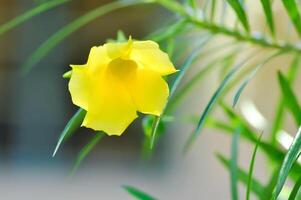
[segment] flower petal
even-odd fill
[[[121,135],[124,131],[135,118],[137,118],[136,107],[132,100],[129,92],[125,88],[120,80],[111,74],[106,72],[107,73],[103,73],[98,82],[92,84],[90,89],[93,95],[90,96],[89,103],[89,109],[82,125],[91,128],[95,130],[100,130],[105,132],[109,135]]]
[[[137,63],[141,64],[144,68],[155,71],[161,74],[162,75],[166,75],[174,73],[177,71],[174,67],[169,58],[167,54],[160,50],[158,44],[152,41],[134,41],[133,46],[133,48],[131,54],[131,59],[135,60]]]
[[[167,84],[163,78],[158,73],[148,70],[143,69],[139,69],[135,72],[137,73],[135,78],[127,83],[129,89],[134,102],[136,104],[138,111],[147,114],[151,114],[159,116],[162,112],[166,104],[169,93],[169,89]]]
[[[127,59],[128,59],[129,56],[132,49],[133,43],[132,38],[131,40],[131,36],[128,41],[129,42],[113,43],[108,43],[104,45],[105,50],[106,49],[108,56],[112,59],[120,58]]]
[[[98,47],[95,46],[91,48],[88,59],[87,64],[88,68],[89,66],[89,71],[93,72],[94,73],[100,70],[103,70],[105,67],[111,60],[108,55],[105,48],[102,46],[100,46]]]
[[[72,74],[69,83],[69,90],[71,94],[72,102],[76,105],[86,110],[88,109],[88,103],[89,93],[90,81],[88,75],[88,69],[86,65],[71,65],[72,69]]]

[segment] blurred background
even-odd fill
[[[79,16],[96,7],[111,1],[107,0],[92,0],[86,1],[74,0],[74,1],[43,13],[6,34],[0,37],[0,187],[1,199],[81,199],[132,199],[120,186],[125,185],[133,185],[160,199],[230,199],[228,172],[221,165],[214,156],[217,151],[228,155],[230,151],[230,137],[206,129],[189,154],[184,157],[181,153],[184,143],[194,127],[186,123],[171,123],[160,141],[153,158],[149,161],[142,161],[141,156],[143,133],[140,119],[133,123],[121,137],[105,137],[85,160],[74,176],[67,176],[79,151],[92,137],[94,132],[83,128],[77,131],[74,137],[63,145],[55,158],[51,157],[58,138],[66,123],[77,109],[71,101],[67,86],[68,80],[62,78],[62,74],[69,70],[69,64],[85,64],[91,47],[102,44],[109,38],[115,38],[118,30],[122,30],[133,38],[140,39],[170,21],[172,15],[167,11],[155,5],[137,6],[115,11],[93,21],[66,39],[44,59],[26,76],[21,76],[19,72],[26,58],[44,41],[61,27]],[[252,99],[268,120],[273,114],[276,101],[272,98],[278,96],[278,86],[275,77],[276,72],[286,60],[279,59],[262,70],[250,84],[244,93],[242,100]],[[204,79],[201,85],[185,101],[177,111],[176,117],[200,113],[219,82],[216,74],[212,73]],[[43,1],[23,0],[0,0],[0,25]],[[242,141],[239,160],[242,167],[248,167],[253,146]],[[256,161],[255,174],[260,180],[265,180],[267,169],[263,158],[260,154]],[[258,5],[254,3],[249,8],[256,19],[253,27],[261,27],[261,13],[257,12]],[[281,10],[277,14],[277,18],[286,17]],[[280,19],[278,27],[285,26]],[[200,60],[196,66],[204,61]]]

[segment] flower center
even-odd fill
[[[123,80],[128,80],[134,78],[136,70],[138,66],[137,66],[136,62],[135,62],[131,60],[126,60],[119,58],[118,58],[111,61],[108,66],[108,72],[120,79]]]

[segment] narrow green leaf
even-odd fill
[[[191,65],[195,60],[203,49],[204,46],[210,41],[211,37],[207,36],[205,37],[204,37],[197,48],[197,50],[193,51],[193,52],[185,61],[183,65],[180,69],[180,71],[172,84],[170,91],[169,98],[165,107],[161,115],[163,115],[167,106],[169,105],[170,99],[172,99],[173,96],[178,86],[182,80],[185,74]],[[161,117],[156,117],[152,131],[152,135],[150,145],[150,149],[153,149],[156,137],[157,137],[157,130],[158,126],[160,123]]]
[[[252,183],[253,173],[255,161],[256,156],[257,152],[260,142],[261,138],[263,134],[261,134],[258,139],[253,152],[252,157],[249,168],[248,180],[246,196],[246,200],[249,200],[250,199],[250,195]]]
[[[282,189],[285,183],[287,177],[293,165],[296,160],[301,149],[301,127],[300,127],[286,155],[283,161],[279,174],[278,180],[276,186],[275,192],[273,194],[272,199],[275,200],[276,200]]]
[[[188,5],[195,9],[196,7],[197,9],[197,5],[196,0],[187,0]]]
[[[301,17],[298,8],[298,3],[297,5],[296,0],[282,0],[282,2],[292,22],[293,23],[296,30],[300,37],[301,37]]]
[[[301,185],[301,175],[295,184],[293,188],[292,192],[291,192],[288,200],[296,200],[294,199],[298,200],[298,195]]]
[[[262,67],[266,64],[272,59],[282,54],[284,52],[278,52],[276,53],[271,55],[266,58],[261,62],[255,66],[254,70],[248,75],[242,83],[241,85],[236,92],[234,96],[233,101],[232,107],[236,107],[235,106],[237,103],[241,94],[250,81],[251,81],[261,67]]]
[[[216,7],[216,0],[212,0],[211,3],[211,8],[210,17],[210,21],[213,23],[215,15]]]
[[[54,48],[67,37],[71,34],[91,21],[99,17],[115,10],[139,4],[146,3],[145,1],[139,0],[141,1],[135,0],[132,0],[128,1],[115,1],[111,3],[98,7],[81,16],[72,22],[66,25],[58,31],[51,36],[37,48],[25,62],[24,66],[22,69],[22,74],[26,74],[42,59]]]
[[[272,197],[273,191],[277,183],[278,176],[279,174],[280,168],[280,164],[279,167],[278,167],[275,169],[270,177],[270,178],[265,188],[265,192],[261,199],[262,200],[271,199]]]
[[[83,160],[91,151],[96,145],[104,136],[104,133],[100,132],[96,132],[95,135],[90,142],[83,147],[79,153],[76,158],[75,163],[72,169],[71,174],[74,174],[80,165]]]
[[[231,192],[232,200],[237,200],[238,198],[238,183],[237,179],[238,169],[237,165],[238,149],[238,144],[241,131],[241,130],[240,126],[238,126],[235,131],[235,132],[232,137],[231,151],[230,168],[230,172],[231,188]]]
[[[272,9],[272,5],[270,1],[271,0],[260,0],[263,8],[264,10],[264,12],[268,26],[270,31],[273,36],[275,35],[275,32],[274,23]]]
[[[251,191],[259,197],[261,197],[264,193],[264,187],[258,180],[253,177],[252,180]],[[248,173],[244,170],[240,168],[238,168],[238,180],[244,184],[245,185],[247,185],[248,179]],[[223,165],[225,167],[229,170],[230,170],[230,163],[231,161],[223,156],[224,155],[218,154],[216,155],[218,159]]]
[[[0,25],[0,36],[10,30],[14,28],[24,22],[39,14],[56,7],[71,1],[69,0],[51,0],[39,5],[24,13],[16,17],[2,25]]]
[[[244,9],[240,1],[238,0],[227,0],[230,5],[235,12],[238,18],[247,32],[251,31],[250,30],[248,20]]]
[[[127,192],[138,200],[155,200],[157,199],[153,197],[148,194],[147,194],[144,192],[143,192],[140,190],[131,186],[123,186],[123,187]]]
[[[54,151],[52,156],[54,157],[63,141],[64,141],[68,138],[72,136],[72,135],[75,131],[76,130],[80,127],[83,120],[86,114],[86,111],[82,109],[79,109],[73,116],[69,121],[62,132],[60,136],[57,144]]]
[[[197,137],[201,132],[205,124],[205,122],[207,118],[212,110],[218,99],[221,95],[225,87],[233,77],[236,73],[247,61],[253,57],[253,53],[252,55],[246,58],[242,61],[233,67],[225,77],[217,89],[214,93],[209,102],[205,108],[203,112],[200,117],[199,121],[196,128],[192,134],[190,136],[185,146],[184,151],[185,152],[187,151]]]
[[[297,125],[300,125],[301,123],[301,109],[297,99],[296,96],[292,90],[288,81],[281,72],[278,72],[278,79],[280,84],[281,90],[284,100],[285,105],[286,105],[293,115]]]
[[[277,141],[276,143],[277,134],[279,130],[283,123],[283,120],[285,115],[284,110],[284,98],[281,96],[279,101],[277,105],[275,116],[271,130],[270,139],[272,144],[275,145],[276,145]],[[289,82],[291,86],[294,82],[296,78],[298,69],[299,69],[300,63],[300,58],[298,53],[293,59],[290,65],[287,75],[288,82]]]

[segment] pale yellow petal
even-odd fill
[[[177,71],[174,67],[167,54],[160,50],[158,44],[152,41],[134,41],[133,45],[133,49],[132,49],[130,58],[137,62],[138,63],[143,67],[147,69],[155,71],[161,74],[162,75],[166,75],[174,73]]]
[[[104,45],[105,50],[106,49],[108,56],[112,59],[120,58],[127,59],[128,59],[129,56],[131,52],[133,44],[133,42],[131,38],[130,37],[128,42],[114,43],[108,43]]]
[[[169,94],[169,89],[167,84],[163,78],[157,73],[149,70],[141,69],[136,70],[136,77],[130,81],[127,82],[127,84],[134,102],[137,107],[138,111],[146,114],[161,115],[167,101]]]
[[[95,46],[91,48],[88,59],[87,64],[87,65],[89,69],[92,73],[96,73],[99,71],[104,69],[105,67],[111,60],[107,53],[105,48],[102,46],[100,46],[98,47]]]
[[[90,96],[89,103],[89,109],[82,125],[91,128],[95,130],[103,131],[109,135],[121,135],[125,130],[133,121],[137,116],[135,104],[133,102],[129,92],[125,88],[121,81],[109,73],[103,73],[98,82],[93,83],[90,89],[92,91],[93,95]]]
[[[87,71],[87,66],[85,65],[71,65],[72,69],[72,74],[69,83],[69,89],[73,103],[78,106],[86,110],[88,109],[88,102],[89,94],[90,80]]]

